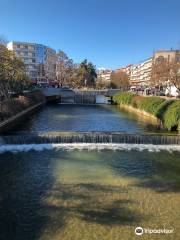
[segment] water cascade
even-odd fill
[[[28,134],[18,135],[2,136],[0,139],[0,145],[9,144],[57,144],[61,143],[62,144],[67,143],[65,144],[76,143],[87,143],[87,144],[91,143],[96,144],[100,143],[107,144],[111,143],[116,144],[141,144],[164,145],[180,145],[180,136],[165,135],[161,135],[145,134],[144,135],[138,134],[131,134],[120,132],[50,132],[42,133],[38,133]]]

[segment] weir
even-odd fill
[[[7,136],[2,136],[0,140],[0,145],[13,144],[54,144],[63,143],[67,144],[74,143],[92,143],[96,144],[101,143],[106,144],[110,143],[117,144],[123,144],[121,143],[130,144],[142,144],[165,145],[180,145],[180,136],[176,136],[147,134],[131,134],[120,132],[48,132],[44,133],[40,132],[37,132],[32,134],[13,135]]]

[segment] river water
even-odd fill
[[[142,116],[138,116],[132,113],[130,113],[120,110],[116,106],[108,105],[85,105],[87,106],[79,105],[60,105],[48,105],[43,108],[37,113],[31,116],[29,120],[11,131],[11,133],[15,134],[28,133],[40,131],[97,131],[121,131],[129,133],[157,132],[160,132],[153,124],[149,123],[147,125],[147,120]]]
[[[154,148],[144,149],[140,147],[136,150],[128,148],[114,149],[99,148],[93,147],[58,148],[46,150],[40,147],[35,150],[9,151],[0,154],[0,239],[5,240],[95,240],[129,240],[138,239],[133,230],[138,226],[151,229],[165,228],[174,232],[170,234],[144,234],[141,239],[169,239],[176,240],[180,239],[180,232],[179,228],[180,222],[179,214],[180,210],[179,204],[180,200],[180,152],[174,151],[153,149]],[[139,133],[148,132],[149,128],[142,119],[137,120],[134,115],[128,114],[110,106],[75,106],[57,105],[46,107],[24,124],[15,129],[12,133],[18,134],[24,132],[28,133],[36,131],[123,131],[131,133]]]

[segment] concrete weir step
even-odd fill
[[[166,135],[144,134],[130,134],[122,132],[38,132],[29,134],[2,136],[0,139],[0,144],[30,144],[63,143],[108,143],[117,143],[138,144],[142,144],[165,145],[180,145],[180,136],[174,135]]]

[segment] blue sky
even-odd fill
[[[180,48],[180,0],[28,0],[0,0],[0,35],[4,35],[9,41],[14,40],[34,42],[45,44],[57,50],[60,49],[64,50],[74,61],[79,62],[85,58],[91,61],[98,67],[103,67],[116,68],[131,63],[135,63],[145,59],[151,56],[153,51],[157,49]]]

